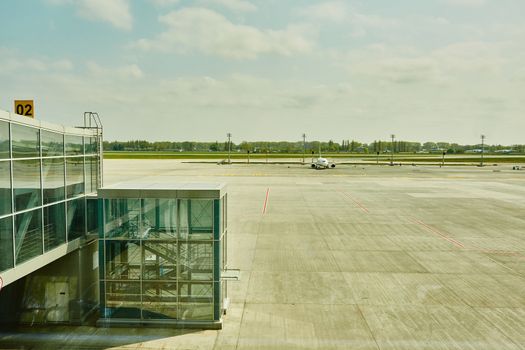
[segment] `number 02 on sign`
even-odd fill
[[[33,100],[15,100],[14,103],[14,112],[17,114],[34,118],[34,105]]]

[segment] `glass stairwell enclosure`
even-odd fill
[[[99,208],[103,212],[101,216],[99,250],[100,257],[101,319],[98,323],[158,323],[209,328],[221,328],[222,299],[220,274],[225,257],[221,245],[226,243],[226,227],[222,221],[226,219],[225,190],[223,185],[196,185],[161,186],[149,187],[145,190],[122,185],[117,188],[104,188],[99,190]]]

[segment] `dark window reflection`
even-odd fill
[[[86,193],[89,193],[96,192],[98,187],[98,157],[86,157],[85,167],[86,177]]]
[[[15,203],[15,207],[16,211],[19,211],[32,208],[41,205],[40,176],[40,159],[34,159],[30,160],[17,160],[13,161],[13,172]]]
[[[80,198],[67,202],[67,227],[68,241],[75,239],[84,235],[85,233],[85,198]]]
[[[10,158],[9,157],[9,124],[6,122],[0,121],[0,159]]]
[[[66,158],[66,166],[67,176],[66,180],[67,186],[67,195],[69,198],[80,194],[84,193],[84,168],[83,157],[76,157],[72,158]]]
[[[12,150],[14,158],[35,157],[39,157],[39,130],[31,127],[21,126],[23,125],[12,124]]]
[[[96,137],[84,137],[85,151],[86,154],[96,154],[97,152],[98,146]]]
[[[98,234],[98,199],[96,198],[87,198],[87,227],[88,233],[97,234]]]
[[[16,263],[19,264],[36,256],[42,254],[42,238],[41,215],[41,209],[26,212],[15,216],[15,251]]]
[[[12,217],[8,217],[0,220],[0,271],[3,271],[13,267],[13,247],[12,224]]]
[[[63,156],[64,152],[64,139],[62,134],[60,134],[48,131],[42,130],[41,134],[42,140],[42,156],[46,157],[47,156]]]
[[[77,136],[67,135],[65,136],[66,150],[66,155],[82,155],[83,153],[83,137],[81,136]]]
[[[0,215],[4,215],[8,214],[12,212],[11,207],[11,188],[10,165],[10,161],[0,161]]]
[[[65,207],[64,203],[61,203],[43,208],[44,216],[44,251],[47,251],[65,242],[66,235],[65,222]]]
[[[64,199],[64,158],[50,158],[48,159],[43,159],[43,192],[44,196],[43,200],[45,204],[54,202],[59,201]]]

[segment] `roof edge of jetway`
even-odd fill
[[[226,194],[227,186],[223,183],[195,183],[186,182],[182,183],[122,183],[98,189],[98,198],[172,198],[189,199],[193,198],[208,199],[218,199],[222,197]]]
[[[97,130],[87,128],[66,126],[61,124],[57,124],[28,117],[8,112],[9,111],[0,110],[0,120],[17,124],[29,126],[45,130],[63,133],[68,135],[73,134],[84,136],[97,136]]]

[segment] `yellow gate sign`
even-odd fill
[[[14,112],[17,114],[34,118],[34,105],[33,100],[15,100],[14,103]]]

